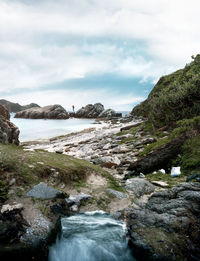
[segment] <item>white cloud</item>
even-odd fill
[[[199,0],[125,0],[56,0],[27,1],[13,0],[1,0],[0,7],[0,92],[9,92],[15,89],[24,88],[41,88],[46,85],[59,83],[67,79],[86,77],[90,74],[102,74],[106,73],[121,74],[127,76],[140,77],[143,82],[150,78],[154,81],[162,75],[177,69],[190,61],[190,55],[199,53],[200,39],[199,29],[200,19],[199,13],[200,5]],[[134,51],[136,41],[141,43],[140,49]],[[119,45],[119,41],[130,44]],[[132,46],[133,51],[128,50]]]

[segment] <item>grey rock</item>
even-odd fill
[[[139,254],[143,253],[147,247],[149,250],[147,254],[148,258],[153,256],[155,254],[159,254],[164,257],[169,254],[174,253],[170,260],[177,260],[177,256],[181,260],[200,260],[199,242],[197,239],[200,235],[199,221],[200,209],[200,183],[182,183],[172,188],[159,192],[154,193],[145,204],[137,205],[140,207],[133,207],[129,212],[127,217],[130,236],[134,252],[135,249]],[[137,260],[142,260],[141,257],[137,256]],[[163,242],[162,246],[157,244],[159,242]]]
[[[62,195],[62,191],[61,193],[60,191],[46,185],[46,184],[42,182],[40,183],[39,184],[34,186],[26,195],[29,197],[33,197],[39,199],[39,198],[42,199],[52,199]]]
[[[122,113],[118,113],[115,111],[111,109],[109,109],[102,111],[98,116],[98,118],[109,118],[122,117]]]
[[[56,105],[58,104],[54,105],[51,105],[39,108],[36,107],[21,111],[16,113],[15,118],[23,118],[40,119],[68,119],[69,117],[69,115],[67,111],[60,105]]]
[[[80,206],[81,202],[81,201],[91,199],[92,197],[91,195],[82,193],[77,195],[72,195],[68,198],[66,198],[66,203],[70,206],[74,205],[74,204],[78,206]]]
[[[150,194],[150,193],[154,192],[155,188],[155,186],[150,183],[150,182],[145,179],[141,178],[132,178],[127,180],[126,181],[125,185],[126,184],[125,188],[130,191],[132,191],[135,196],[136,197],[140,197],[146,194]]]
[[[104,106],[100,103],[97,103],[93,105],[91,104],[89,104],[84,107],[83,107],[76,112],[74,116],[74,117],[81,118],[97,118],[102,111],[104,110]]]
[[[113,195],[119,199],[127,198],[127,195],[124,193],[111,189],[107,189],[108,192]]]

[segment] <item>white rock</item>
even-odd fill
[[[1,209],[1,214],[6,213],[4,212],[9,212],[15,210],[23,209],[23,205],[20,203],[18,204],[13,205],[7,204],[3,205]]]
[[[160,169],[159,172],[163,173],[161,174],[166,174],[165,170],[164,169]]]

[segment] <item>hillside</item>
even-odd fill
[[[162,127],[168,125],[172,125],[179,120],[192,118],[200,114],[200,55],[197,55],[191,63],[186,65],[185,68],[179,70],[171,74],[161,77],[158,82],[153,89],[146,100],[132,110],[132,114],[138,116],[142,116],[148,119],[153,125],[156,128]]]
[[[0,104],[4,106],[9,112],[17,112],[27,109],[34,107],[40,107],[40,106],[34,103],[29,104],[27,105],[23,105],[25,106],[18,104],[20,103],[15,103],[8,101],[4,99],[1,99],[0,102]]]

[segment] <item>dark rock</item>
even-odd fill
[[[83,107],[76,112],[75,115],[76,118],[96,118],[98,117],[100,113],[104,111],[104,107],[101,103],[97,103],[93,105],[91,104],[89,104],[84,107]]]
[[[186,182],[193,181],[200,182],[200,174],[194,174],[190,175],[188,178],[187,176]]]
[[[57,197],[61,197],[63,193],[53,188],[46,185],[46,184],[42,182],[40,183],[39,184],[34,186],[27,194],[28,197],[31,197],[43,199],[52,199]]]
[[[68,113],[62,106],[58,105],[50,105],[40,108],[32,108],[18,112],[16,113],[15,118],[22,118],[39,119],[67,119],[69,118],[69,114]]]
[[[141,204],[137,207],[133,208],[129,212],[127,216],[130,238],[133,251],[138,260],[200,260],[199,238],[200,234],[199,220],[200,212],[200,183],[183,183],[176,186],[171,189],[155,193],[151,196],[146,204]]]
[[[0,106],[0,143],[4,144],[9,143],[13,143],[17,145],[19,145],[19,134],[20,132],[17,126],[16,126],[11,122],[10,121],[10,115],[8,111],[1,105]]]
[[[133,171],[137,174],[141,173],[145,174],[150,173],[157,170],[162,169],[168,170],[170,168],[172,160],[179,154],[182,146],[185,141],[185,136],[183,135],[179,137],[174,139],[165,145],[148,154],[147,156],[141,159],[136,161],[129,166],[128,170]]]
[[[23,106],[17,103],[13,103],[9,101],[2,99],[0,100],[0,104],[4,106],[9,112],[17,112],[27,109],[34,107],[40,107],[40,106],[34,103],[33,103],[26,105]]]

